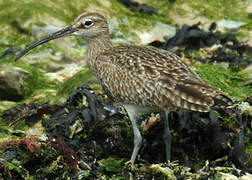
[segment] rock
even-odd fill
[[[164,37],[170,37],[174,36],[176,32],[176,28],[167,24],[164,24],[160,22],[157,22],[151,30],[149,31],[142,32],[138,31],[135,33],[139,36],[140,40],[140,43],[143,44],[148,44],[154,41],[159,41],[163,42],[165,41]]]
[[[217,22],[217,26],[218,30],[222,31],[229,30],[235,31],[239,30],[240,27],[246,24],[245,22],[234,21],[230,20],[223,19]]]
[[[75,74],[82,69],[82,65],[81,67],[80,65],[75,63],[70,63],[72,64],[65,64],[63,69],[59,69],[58,71],[54,72],[50,72],[45,74],[46,77],[48,77],[48,79],[63,82],[71,77]]]
[[[30,73],[23,69],[15,67],[1,66],[0,69],[0,98],[1,100],[5,100],[18,101],[22,99],[27,95],[30,93],[30,88],[28,85],[27,79],[30,77]]]

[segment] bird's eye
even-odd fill
[[[92,25],[94,23],[90,20],[86,20],[84,23],[85,26],[88,27]]]

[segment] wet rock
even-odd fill
[[[27,81],[30,77],[31,76],[29,72],[28,72],[23,69],[15,67],[1,66],[0,69],[0,99],[6,100],[19,101],[21,100],[27,95],[31,92],[31,90]]]
[[[223,19],[217,22],[218,31],[219,30],[225,32],[227,30],[235,31],[239,30],[240,27],[246,24],[245,22],[234,21],[230,20]]]
[[[147,44],[151,43],[155,41],[158,41],[165,42],[165,39],[169,38],[175,35],[176,31],[176,28],[167,24],[164,24],[160,22],[157,22],[153,27],[151,30],[143,32],[138,31],[135,33],[139,36],[140,40],[140,43],[143,44]]]
[[[62,82],[63,82],[71,77],[82,69],[82,66],[79,65],[75,63],[70,63],[72,64],[65,64],[65,65],[60,67],[54,72],[49,72],[44,75],[47,77],[48,77],[48,79],[52,80],[56,80]]]

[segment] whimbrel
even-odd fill
[[[179,57],[172,53],[152,48],[131,45],[117,46],[113,46],[110,39],[108,24],[104,16],[97,13],[82,13],[73,23],[72,25],[54,33],[48,35],[34,42],[25,48],[16,58],[17,60],[30,50],[37,46],[54,39],[71,35],[83,37],[87,42],[87,61],[90,69],[99,80],[104,91],[113,102],[122,105],[126,110],[133,126],[134,140],[134,146],[130,161],[133,165],[142,143],[142,137],[137,124],[136,120],[139,113],[145,113],[155,111],[163,111],[166,117],[164,136],[166,151],[166,160],[170,161],[171,136],[169,128],[168,114],[170,110],[174,110],[178,108],[202,112],[208,112],[215,102],[229,102],[230,100],[221,94],[219,90],[208,85]]]

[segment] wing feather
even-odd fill
[[[177,108],[175,107],[201,111],[208,111],[210,106],[214,104],[213,96],[219,93],[218,89],[212,87],[203,82],[203,80],[179,57],[174,54],[167,52],[165,53],[157,49],[148,48],[139,46],[118,46],[104,52],[98,57],[97,61],[100,63],[97,75],[100,79],[104,87],[109,93],[115,101],[127,103],[131,103],[146,106],[154,106],[162,108]]]

